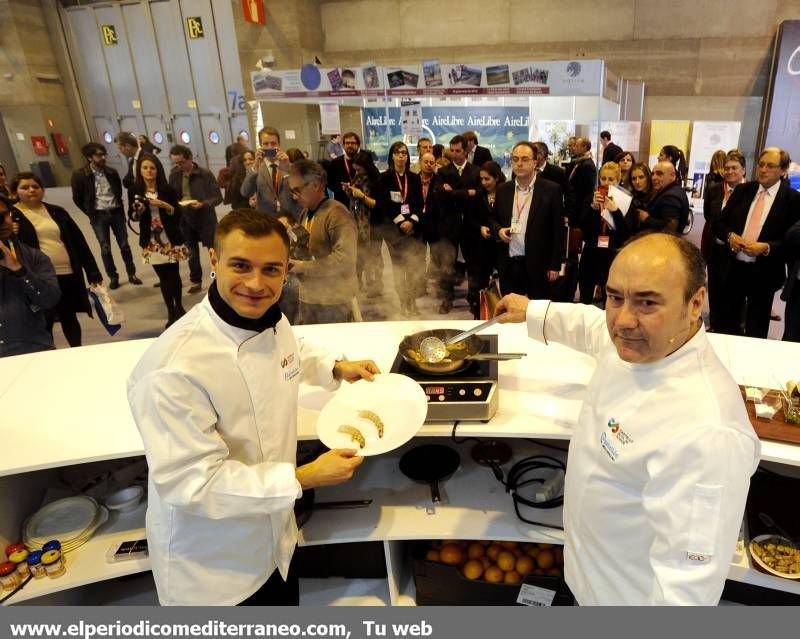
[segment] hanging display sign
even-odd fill
[[[114,25],[101,25],[101,33],[103,41],[106,46],[114,45],[118,44],[118,38],[115,27]]]
[[[529,139],[529,109],[525,107],[455,107],[421,107],[422,134],[436,143],[447,145],[452,136],[471,130],[477,133],[480,145],[489,148],[495,160],[502,165],[510,165],[510,150],[517,142]],[[383,108],[362,108],[366,147],[376,152],[381,159],[386,158],[389,146],[396,141],[403,141],[413,146],[417,137],[405,136],[402,129],[403,108],[392,107],[387,110]],[[389,139],[386,138],[387,124],[389,129]]]
[[[188,37],[191,39],[198,39],[204,37],[204,31],[203,27],[202,18],[198,16],[194,17],[187,17],[187,25]]]
[[[254,94],[259,99],[272,99],[350,96],[376,97],[386,94],[393,97],[412,96],[477,95],[598,95],[603,67],[601,60],[442,64],[437,60],[428,60],[420,64],[379,67],[372,64],[348,67],[320,68],[306,64],[302,69],[282,71],[252,71],[251,78]]]
[[[641,133],[641,121],[603,121],[598,124],[598,121],[592,121],[590,131],[590,137],[598,166],[600,166],[603,149],[599,143],[599,133],[604,130],[608,131],[611,135],[612,142],[624,150],[633,153],[634,157],[638,158]]]
[[[706,174],[710,171],[711,159],[714,153],[718,150],[728,151],[738,147],[741,126],[741,122],[731,121],[695,121],[692,127],[691,148],[688,175],[693,181],[693,197],[698,198],[702,197],[704,192]]]
[[[320,103],[321,133],[328,135],[341,133],[341,129],[339,107],[338,103]]]
[[[655,165],[661,148],[667,145],[675,145],[686,153],[688,147],[691,122],[687,121],[661,120],[654,120],[651,123],[649,157],[648,162],[651,167]]]
[[[417,140],[424,135],[423,129],[422,108],[419,102],[413,101],[403,101],[401,104],[401,129],[404,136]]]

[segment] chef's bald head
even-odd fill
[[[618,254],[616,258],[622,257],[627,253],[634,252],[653,256],[654,258],[665,257],[671,261],[673,257],[682,265],[685,276],[684,295],[684,302],[688,302],[701,287],[706,287],[706,265],[699,248],[695,245],[682,237],[670,233],[651,232],[639,234],[629,241]]]
[[[277,233],[288,251],[290,246],[290,240],[285,227],[276,217],[262,213],[252,209],[233,209],[218,222],[216,229],[214,244],[217,254],[222,255],[223,240],[231,233],[239,229],[246,236],[252,238],[260,238]]]

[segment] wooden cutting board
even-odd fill
[[[785,421],[783,409],[782,408],[776,412],[772,419],[768,421],[756,418],[754,406],[753,402],[746,402],[745,402],[749,418],[754,429],[760,438],[796,444],[800,444],[800,425],[788,423]],[[745,395],[744,387],[740,386],[743,398]],[[778,390],[769,392],[778,394]]]

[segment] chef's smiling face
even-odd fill
[[[247,236],[241,229],[236,229],[224,237],[221,241],[218,254],[214,248],[210,249],[211,264],[216,273],[216,280],[218,291],[225,302],[239,315],[248,319],[257,319],[263,316],[272,305],[278,301],[288,270],[288,249],[279,235],[274,233],[258,238]]]
[[[685,296],[687,275],[683,260],[677,248],[656,236],[649,236],[622,250],[612,264],[607,285],[606,322],[609,333],[621,359],[631,363],[649,363],[659,361],[682,346],[696,332],[705,297],[705,288],[701,287],[687,303]]]

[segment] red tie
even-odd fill
[[[766,190],[761,190],[759,194],[750,218],[744,231],[743,238],[746,242],[753,242],[757,240],[762,226],[761,222],[764,214]]]

